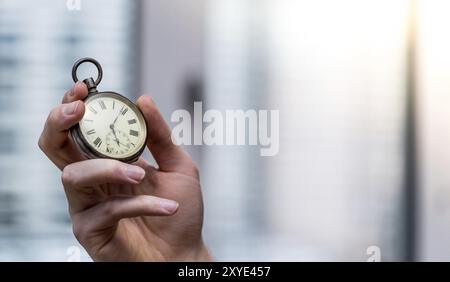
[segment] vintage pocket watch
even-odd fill
[[[88,89],[88,96],[84,99],[85,107],[85,114],[79,123],[72,127],[70,131],[72,138],[82,153],[88,158],[107,158],[129,163],[136,161],[142,153],[146,146],[147,132],[146,122],[140,110],[135,104],[125,97],[117,93],[109,91],[100,92],[96,89],[103,76],[102,66],[95,60],[91,58],[84,58],[77,61],[74,65],[72,71],[72,77],[75,82],[78,82],[77,74],[77,70],[80,65],[87,62],[95,65],[98,71],[98,77],[95,81],[91,78],[83,80]]]

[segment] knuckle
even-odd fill
[[[45,140],[44,139],[44,138],[42,133],[38,140],[38,147],[39,147],[41,151],[45,152],[46,148]]]
[[[81,223],[79,216],[74,216],[72,219],[72,229],[73,233],[76,238],[80,243],[83,242],[86,237],[86,232],[85,225]]]
[[[200,174],[199,169],[196,163],[192,161],[191,162],[188,167],[189,167],[190,172],[192,173],[194,177],[199,178]]]
[[[46,122],[44,126],[44,129],[39,138],[38,143],[39,148],[43,151],[44,151],[47,149],[48,145],[47,142],[48,144],[47,138],[48,140],[48,128],[54,126],[54,124],[58,122],[57,112],[57,108],[54,108],[49,114],[47,118]]]
[[[47,119],[47,124],[53,125],[58,123],[61,119],[60,118],[60,106],[51,110]]]
[[[51,135],[52,130],[61,122],[60,113],[59,115],[60,110],[57,106],[56,108],[52,109],[48,116],[44,126],[44,128],[38,140],[38,147],[45,153],[51,149],[53,149],[51,145],[51,144],[50,140],[52,136]]]
[[[108,165],[107,170],[106,170],[108,175],[106,176],[115,177],[119,177],[123,175],[124,173],[124,169],[123,164],[118,161],[110,161]]]
[[[146,207],[150,209],[152,209],[156,207],[155,199],[151,196],[143,196],[138,198],[138,202],[137,205],[139,205],[141,207]]]
[[[73,97],[74,91],[74,87],[71,88],[65,92],[64,96],[64,100],[68,100],[72,95]]]
[[[64,167],[61,174],[61,180],[63,184],[63,185],[67,185],[71,186],[76,184],[74,178],[73,170],[71,165],[68,165]]]
[[[115,197],[111,197],[106,201],[105,200],[104,205],[103,210],[104,214],[108,215],[114,218],[115,217],[116,217],[118,210],[118,206],[119,198]]]

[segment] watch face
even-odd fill
[[[145,145],[146,139],[146,123],[141,113],[136,106],[127,99],[113,92],[103,92],[92,96],[85,101],[85,114],[83,118],[79,123],[80,132],[90,148],[102,156],[119,159],[126,159],[140,153]]]

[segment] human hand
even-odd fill
[[[194,162],[182,148],[173,144],[170,137],[171,131],[161,114],[150,97],[146,96],[139,97],[137,104],[147,121],[149,135],[147,144],[159,167],[155,168],[141,157],[135,164],[129,164],[107,159],[99,159],[85,160],[78,150],[69,133],[69,129],[83,118],[85,109],[82,101],[87,95],[87,89],[84,83],[79,82],[65,94],[62,104],[51,111],[39,140],[39,146],[53,163],[62,171],[62,180],[67,198],[75,236],[95,261],[173,261],[198,260],[205,261],[211,259],[202,239],[203,205],[198,171]]]

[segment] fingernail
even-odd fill
[[[79,103],[76,101],[77,102],[68,103],[70,104],[65,104],[63,107],[63,111],[65,115],[71,115],[75,113]]]
[[[73,96],[75,95],[75,91],[78,86],[81,82],[79,81],[75,83],[75,84],[69,92],[69,96]]]
[[[133,180],[137,181],[141,181],[144,177],[145,175],[145,171],[141,168],[137,166],[128,165],[126,171],[126,175]]]
[[[152,96],[148,95],[144,95],[144,98],[150,103],[155,104],[155,102]]]
[[[172,213],[176,211],[179,205],[177,202],[170,200],[168,200],[162,199],[160,202],[161,207],[166,211],[169,213]]]

